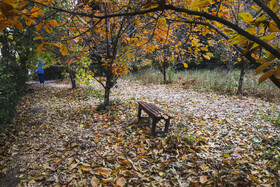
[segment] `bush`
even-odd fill
[[[0,109],[0,132],[7,128],[10,123],[12,123],[12,121],[16,113],[16,106],[24,92],[24,89],[27,76],[26,77],[27,73],[20,69],[16,63],[10,62],[12,63],[1,63],[0,68],[0,104],[1,102]]]

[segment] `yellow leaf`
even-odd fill
[[[248,32],[253,35],[256,35],[256,27],[249,27],[245,30]]]
[[[44,38],[41,36],[35,38],[32,40],[39,40],[39,39],[43,40]]]
[[[144,155],[143,155],[139,155],[137,156],[139,159],[146,158],[148,157]]]
[[[49,20],[49,24],[54,27],[57,27],[58,25],[56,21],[54,20]]]
[[[200,176],[200,180],[199,178],[201,184],[205,184],[208,180],[206,176]]]
[[[36,27],[35,27],[37,31],[40,31],[43,25],[43,23],[39,23],[41,24],[36,25]]]
[[[254,5],[252,5],[251,8],[257,11],[260,11],[261,9]]]
[[[192,149],[187,150],[191,153],[195,153],[196,152]]]
[[[60,52],[64,57],[67,53],[67,47],[65,45],[61,45],[60,48]]]
[[[260,184],[259,180],[254,176],[251,174],[249,176],[250,179],[258,184]]]
[[[12,40],[13,40],[13,35],[9,35],[8,38]]]
[[[124,137],[118,137],[118,139],[117,137],[115,141],[118,142],[122,142],[124,139]]]
[[[265,14],[261,15],[263,16],[258,17],[255,21],[255,23],[259,24],[265,21],[266,21],[267,18]]]
[[[40,56],[41,50],[42,52],[43,46],[44,44],[42,42],[37,48],[37,56]]]
[[[188,64],[187,63],[183,63],[184,68],[188,68]]]
[[[92,178],[90,184],[91,182],[91,187],[97,187],[99,184],[99,179],[98,179],[95,177]]]
[[[230,156],[226,154],[223,154],[223,157],[226,158],[230,158]]]
[[[272,34],[267,36],[263,36],[259,38],[266,42],[270,42],[269,41],[276,38],[276,33],[274,33]]]
[[[268,31],[271,32],[279,32],[280,30],[277,26],[275,22],[273,21],[272,20],[269,24],[269,28]]]
[[[270,70],[272,71],[268,71],[263,74],[259,79],[259,84],[260,84],[268,78],[275,74],[276,71],[274,70]]]
[[[160,17],[158,20],[158,21],[160,24],[161,25],[166,25],[166,19],[164,17]]]
[[[246,12],[242,12],[244,13],[239,13],[238,16],[242,21],[248,24],[251,24],[253,21],[253,17],[250,13]]]
[[[208,55],[204,54],[203,53],[203,57],[209,60],[210,60],[210,57]]]
[[[269,66],[273,63],[271,62],[267,63],[265,63],[259,66],[256,70],[255,75],[257,75],[263,71]]]
[[[278,6],[278,0],[272,0],[268,2],[268,7],[274,12],[276,12],[278,9],[279,4]]]
[[[126,182],[126,180],[122,177],[121,177],[117,179],[116,184],[116,185],[121,187],[125,186]]]
[[[233,171],[232,174],[237,175],[240,173],[237,171]]]
[[[211,53],[209,52],[205,53],[210,57],[214,57],[215,56]]]
[[[52,29],[48,23],[46,23],[44,27],[48,33],[51,33],[52,31]]]
[[[209,0],[195,0],[191,2],[190,7],[192,10],[199,10],[200,8],[204,8],[210,5],[211,5],[211,1]]]
[[[229,40],[230,44],[230,45],[234,45],[243,41],[244,41],[245,38],[241,35],[238,35],[234,37]]]

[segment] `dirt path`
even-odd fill
[[[274,127],[271,119],[275,119],[280,108],[276,105],[259,100],[250,98],[224,96],[208,93],[199,93],[168,85],[145,85],[125,80],[120,80],[118,86],[113,90],[111,98],[114,102],[109,112],[96,110],[101,99],[91,97],[91,93],[85,88],[71,90],[69,84],[47,81],[45,85],[41,86],[36,83],[29,83],[34,91],[26,95],[19,107],[14,129],[9,136],[2,137],[3,159],[1,163],[0,172],[4,175],[11,167],[18,168],[17,176],[21,185],[40,186],[71,185],[88,186],[98,184],[108,186],[128,184],[132,186],[145,185],[165,186],[206,185],[224,186],[234,184],[240,186],[256,185],[260,184],[267,185],[277,184],[278,178],[280,155],[279,144],[280,146],[279,129]],[[170,112],[175,116],[168,136],[151,137],[149,131],[151,126],[147,123],[136,124],[137,104],[139,100],[155,103]],[[10,156],[16,159],[11,161]]]

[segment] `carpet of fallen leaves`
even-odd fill
[[[111,98],[113,102],[109,109],[99,111],[97,106],[101,103],[100,99],[92,96],[86,87],[71,90],[69,85],[64,85],[60,83],[48,83],[43,87],[37,84],[30,84],[30,92],[22,99],[22,103],[18,107],[18,114],[13,127],[6,135],[1,134],[0,141],[0,175],[4,176],[13,168],[17,168],[18,186],[184,186],[279,186],[280,164],[280,144],[279,129],[266,117],[276,118],[280,109],[278,105],[251,98],[226,96],[209,93],[200,93],[183,89],[179,86],[169,85],[142,84],[125,80],[119,80],[118,87],[113,90]],[[150,135],[150,124],[149,120],[138,122],[137,117],[138,100],[154,103],[175,116],[171,121],[171,128],[168,134],[154,137]],[[164,125],[160,123],[159,128]]]

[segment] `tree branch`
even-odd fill
[[[280,20],[276,14],[261,0],[253,0],[257,5],[263,9],[263,11],[267,13],[274,21],[277,25],[277,26],[280,30]]]

